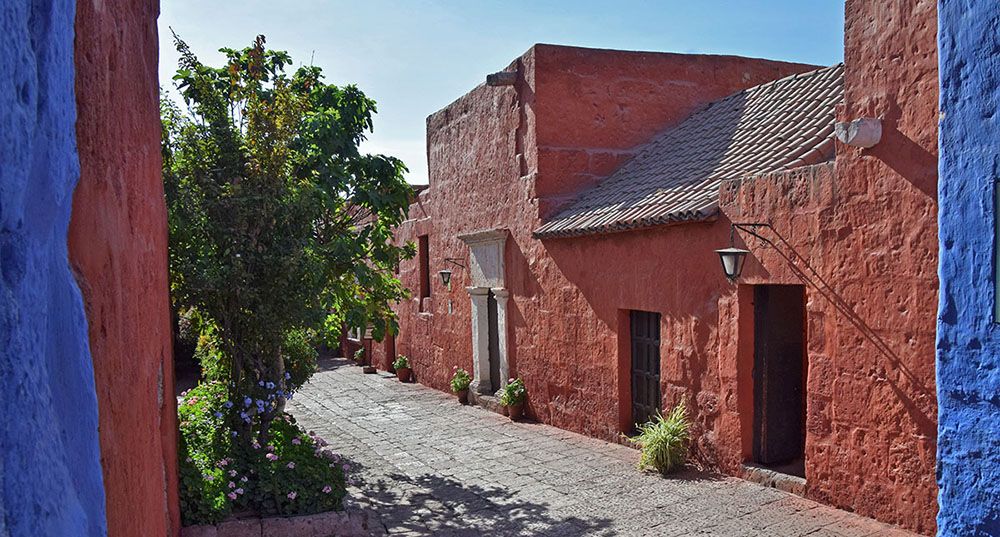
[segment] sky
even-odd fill
[[[842,62],[844,0],[614,0],[532,0],[162,0],[159,20],[161,85],[169,91],[178,59],[170,29],[182,37],[205,64],[221,65],[220,47],[244,48],[260,33],[266,36],[268,48],[289,51],[296,65],[312,63],[323,68],[328,84],[355,84],[379,104],[373,131],[361,148],[367,152],[388,154],[402,159],[409,169],[407,181],[426,184],[425,118],[475,87],[489,74],[502,69],[536,43],[544,43],[616,49],[708,54],[727,54],[826,65]]]

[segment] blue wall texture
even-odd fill
[[[995,0],[940,0],[939,5],[939,61],[941,85],[940,159],[939,179],[940,295],[938,330],[937,380],[939,405],[938,472],[940,512],[938,516],[939,534],[950,536],[1000,536],[1000,326],[993,319],[995,300],[994,280],[997,218],[994,197],[1000,175],[1000,4]]]
[[[75,3],[71,0],[0,0],[0,406],[0,534],[20,537],[105,535],[106,524],[97,425],[97,404],[83,303],[68,262],[67,237],[73,190],[80,172],[76,151],[73,53]]]

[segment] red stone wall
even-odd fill
[[[158,92],[157,0],[77,2],[75,63],[78,114],[77,133],[82,176],[75,191],[69,241],[70,256],[86,304],[99,407],[101,448],[107,506],[108,534],[112,537],[176,535],[180,525],[177,499],[176,424],[167,277],[167,232],[161,173]]]
[[[410,356],[418,381],[446,391],[453,365],[472,370],[469,271],[444,262],[445,257],[458,258],[468,267],[468,247],[456,238],[460,234],[500,227],[511,229],[505,252],[506,286],[511,293],[508,309],[508,353],[512,373],[525,379],[530,393],[528,412],[546,423],[612,440],[623,430],[616,387],[618,381],[617,318],[623,308],[686,312],[675,319],[663,317],[677,336],[677,355],[701,356],[714,345],[715,294],[725,280],[715,272],[700,269],[716,255],[707,249],[701,258],[681,258],[676,253],[703,243],[717,244],[728,236],[726,226],[707,224],[605,237],[543,243],[530,236],[539,223],[538,212],[591,184],[594,176],[609,173],[642,142],[711,101],[748,86],[811,68],[800,65],[732,57],[623,52],[536,45],[507,69],[519,71],[517,87],[478,87],[428,119],[428,154],[431,186],[420,195],[398,235],[401,240],[413,240],[424,233],[430,235],[432,294],[425,313],[415,298],[399,306],[401,329],[395,351]],[[419,269],[415,260],[401,266],[401,279],[416,293]],[[683,263],[665,277],[677,283],[669,287],[650,277],[662,275],[664,265]],[[676,367],[670,378],[699,376],[709,365],[698,364],[696,373]],[[450,291],[441,284],[436,273],[445,267],[453,271]],[[698,282],[681,282],[684,272],[700,274]]]

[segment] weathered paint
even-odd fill
[[[74,2],[67,0],[5,0],[0,5],[0,148],[0,375],[3,380],[0,437],[0,534],[21,537],[68,535],[103,536],[106,528],[98,435],[98,412],[83,304],[68,261],[67,238],[73,189],[79,176],[75,134],[73,43]]]
[[[157,32],[158,0],[81,2],[76,16],[76,86],[81,177],[74,196],[69,238],[70,257],[79,280],[89,321],[100,421],[101,453],[107,499],[108,534],[113,537],[174,535],[179,529],[176,453],[177,440],[167,276],[167,242],[166,211],[161,178]]]
[[[1000,343],[1000,327],[992,316],[997,298],[993,283],[997,267],[994,256],[997,246],[997,209],[994,201],[1000,178],[998,152],[1000,129],[995,112],[1000,104],[1000,42],[996,41],[1000,20],[1000,5],[991,0],[943,0],[938,3],[941,93],[939,215],[941,292],[938,319],[938,395],[939,405],[938,482],[940,487],[938,524],[941,535],[983,536],[1000,534]]]

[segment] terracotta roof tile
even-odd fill
[[[681,222],[711,219],[717,214],[719,186],[723,180],[738,178],[743,175],[782,170],[826,161],[834,157],[833,131],[835,107],[842,99],[843,65],[837,65],[784,78],[744,90],[707,106],[677,126],[659,135],[619,169],[598,185],[582,193],[572,205],[535,231],[535,237],[561,237],[613,232]]]

